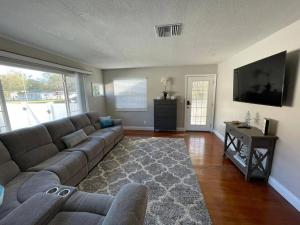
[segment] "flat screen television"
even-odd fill
[[[284,85],[285,73],[286,51],[284,51],[269,57],[260,60],[244,66],[234,69],[234,81],[233,100],[235,101],[251,103],[282,107],[283,101],[283,93]]]

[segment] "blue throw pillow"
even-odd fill
[[[1,206],[3,201],[4,195],[4,188],[1,184],[0,187],[0,206]]]
[[[101,128],[105,128],[110,127],[114,125],[113,122],[112,118],[109,116],[105,116],[107,117],[102,117],[98,118],[100,119],[100,124]]]

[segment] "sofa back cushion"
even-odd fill
[[[77,115],[69,117],[69,118],[73,124],[76,130],[80,130],[81,129],[88,135],[92,133],[96,130],[93,125],[92,126],[90,119],[86,116],[88,115],[82,114],[78,114],[80,115]]]
[[[62,140],[62,136],[63,137],[67,135],[76,131],[75,127],[74,126],[69,118],[65,118],[50,122],[44,124],[46,127],[52,138],[53,142],[57,147],[60,151],[66,149],[66,146]]]
[[[99,119],[100,115],[98,112],[90,112],[86,113],[86,114],[89,119],[91,123],[95,128],[97,130],[101,129],[100,123]]]
[[[5,185],[16,176],[20,172],[19,168],[16,163],[12,160],[8,151],[1,141],[0,144],[0,185]]]
[[[27,169],[36,165],[44,161],[58,153],[58,150],[54,144],[52,143],[52,139],[45,126],[41,125],[32,127],[26,128],[1,134],[0,139],[4,144],[10,153],[12,158],[18,165],[22,171],[28,170]]]

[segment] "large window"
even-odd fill
[[[40,71],[10,66],[0,65],[0,78],[2,87],[1,110],[2,115],[8,114],[6,120],[2,124],[0,119],[0,127],[5,125],[5,129],[1,129],[2,132],[12,129],[16,129],[35,125],[41,123],[57,119],[78,113],[80,113],[82,108],[80,104],[82,104],[79,98],[80,95],[76,77],[75,75],[63,74]]]
[[[114,87],[115,105],[116,110],[125,111],[143,111],[147,110],[147,83],[146,79],[133,79],[131,80],[114,80],[113,83]]]

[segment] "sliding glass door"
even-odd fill
[[[31,126],[61,118],[81,112],[81,103],[78,99],[80,89],[77,86],[76,76],[72,76],[63,74],[27,69],[23,68],[0,65],[0,78],[2,85],[2,101],[7,109],[7,117],[9,121],[6,121],[12,130],[25,127]],[[1,127],[1,119],[0,117],[0,129]]]

